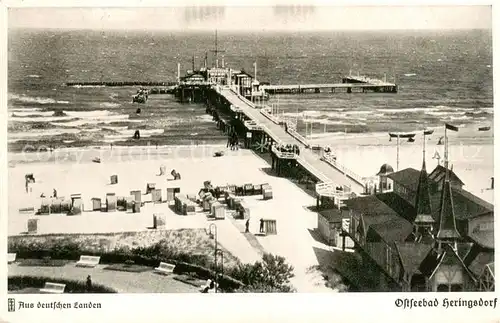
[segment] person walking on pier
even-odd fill
[[[264,221],[261,217],[260,222],[259,232],[261,233],[264,233]]]
[[[245,224],[245,233],[249,233],[249,220],[251,219],[248,218]]]

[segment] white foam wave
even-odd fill
[[[85,125],[97,124],[102,123],[108,124],[110,123],[123,121],[130,122],[141,121],[139,120],[129,120],[129,115],[104,115],[100,117],[94,117],[82,118],[78,120],[61,123],[52,123],[53,125],[61,127],[77,127]],[[68,117],[72,119],[76,117],[74,117]]]
[[[433,108],[405,108],[385,109],[375,109],[379,112],[390,113],[394,113],[394,114],[403,112],[407,113],[411,113],[430,112],[440,110],[436,107],[431,107]]]
[[[415,76],[418,74],[413,73],[407,73],[403,75],[407,77]]]
[[[10,133],[8,134],[8,138],[14,140],[18,140],[34,138],[38,138],[48,136],[53,136],[65,134],[76,134],[81,132],[81,130],[79,129],[50,129],[42,130],[44,129],[40,129],[35,132],[32,131],[28,132]]]
[[[49,117],[47,116],[51,116],[55,113],[52,111],[37,111],[31,110],[29,111],[16,111],[12,113],[12,116],[18,117],[35,116],[44,116]]]
[[[24,117],[10,117],[8,121],[26,122],[53,122],[69,120],[73,119],[75,117],[63,116],[55,116],[57,117],[51,116],[49,117],[45,116],[36,116],[28,118]]]
[[[213,122],[213,117],[209,115],[201,115],[203,116],[199,116],[195,119],[197,119],[204,122]]]
[[[20,101],[26,103],[47,104],[69,104],[69,101],[62,100],[60,101],[51,98],[37,97],[32,97],[24,95],[21,95],[11,94],[8,99]]]
[[[108,102],[104,102],[99,105],[106,108],[115,108],[120,106],[120,104],[118,103]]]
[[[71,87],[78,88],[102,88],[106,86],[102,85],[74,85]]]
[[[14,113],[19,112],[27,112],[42,111],[42,109],[40,108],[25,108],[18,107],[14,108],[9,108],[9,111]]]
[[[467,113],[465,112],[459,112],[444,111],[440,112],[427,112],[427,114],[438,116],[445,116],[460,115],[464,115]]]
[[[127,127],[129,126],[106,126],[101,128],[104,130],[121,131],[123,131],[129,128]]]
[[[39,78],[42,76],[35,74],[31,74],[26,76],[29,78]]]
[[[65,114],[69,116],[80,118],[97,118],[101,117],[108,116],[112,113],[111,112],[107,110],[94,110],[92,111],[65,111]]]
[[[164,133],[164,129],[151,129],[143,130],[139,129],[141,137],[149,137],[153,135],[163,134]],[[125,130],[118,131],[123,135],[131,137],[133,136],[136,130],[132,129],[125,129]]]

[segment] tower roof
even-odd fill
[[[441,198],[441,208],[439,216],[439,230],[437,234],[437,239],[442,240],[452,240],[457,239],[461,237],[456,228],[456,222],[455,218],[454,209],[451,185],[447,175],[443,184],[443,188]]]
[[[393,167],[386,163],[380,167],[379,173],[378,171],[377,175],[386,175],[394,172]]]
[[[417,189],[415,204],[416,214],[417,218],[414,220],[418,221],[422,219],[424,215],[431,215],[431,206],[429,189],[428,176],[426,169],[426,164],[424,159],[420,173]]]

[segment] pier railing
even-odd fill
[[[270,113],[269,112],[267,108],[262,108],[260,111],[261,114],[263,115],[267,118],[274,123],[279,125],[280,123],[280,118],[273,115]]]
[[[342,164],[338,162],[337,161],[333,155],[328,154],[324,154],[321,158],[321,159],[340,171],[362,185],[364,185],[364,181],[363,177],[353,172],[353,171],[346,167]]]

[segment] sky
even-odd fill
[[[171,7],[155,8],[151,7],[131,8],[16,8],[8,8],[8,28],[41,28],[82,29],[186,30],[240,30],[244,31],[305,30],[347,30],[408,29],[412,30],[425,29],[489,29],[492,25],[491,6],[485,5],[463,6],[359,6],[290,5],[286,6],[223,6]]]

